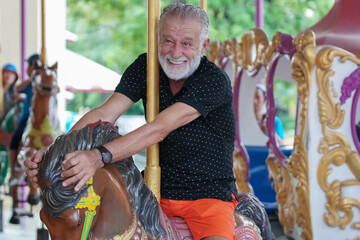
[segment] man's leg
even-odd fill
[[[193,201],[184,201],[168,200],[161,199],[161,206],[165,214],[172,216],[178,216],[184,218],[193,236],[194,240],[233,240],[235,236],[234,211],[237,204],[237,199],[233,195],[233,202],[227,202],[215,199],[201,199]]]

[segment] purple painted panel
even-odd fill
[[[281,43],[277,50],[277,54],[274,60],[271,64],[268,71],[267,80],[267,90],[268,94],[267,99],[267,106],[268,114],[267,118],[266,125],[268,132],[269,139],[267,143],[267,147],[272,150],[273,154],[274,154],[276,159],[286,168],[288,159],[284,154],[279,148],[276,143],[275,130],[275,121],[276,111],[273,92],[273,87],[275,71],[279,60],[282,55],[287,55],[291,58],[295,54],[296,50],[295,46],[293,46],[292,41],[293,39],[291,35],[285,34],[281,34]],[[298,108],[298,101],[297,106]],[[296,120],[297,122],[297,115]]]
[[[352,135],[354,142],[356,148],[359,154],[360,154],[360,142],[359,144],[360,139],[358,139],[355,122],[356,116],[356,111],[359,98],[360,93],[360,89],[357,89],[354,96],[352,104],[351,117],[351,129]]]
[[[235,138],[235,150],[239,152],[243,158],[248,170],[245,176],[245,180],[249,181],[250,177],[249,170],[250,168],[249,157],[247,152],[246,149],[242,143],[240,138],[239,117],[238,118],[239,110],[239,97],[240,87],[242,75],[244,70],[242,69],[241,69],[236,78],[234,86],[233,100],[233,104],[235,113],[236,131]]]
[[[351,129],[353,140],[357,150],[360,155],[360,147],[359,140],[357,136],[355,123],[357,106],[360,93],[360,68],[357,68],[356,70],[352,72],[349,76],[345,78],[341,87],[341,93],[340,100],[341,104],[345,103],[347,99],[351,97],[352,92],[356,90],[352,103],[351,112]]]
[[[278,147],[276,142],[275,131],[275,120],[276,110],[274,100],[273,89],[273,85],[275,70],[279,59],[280,59],[281,55],[279,53],[275,58],[275,59],[270,66],[270,67],[267,78],[267,90],[268,94],[267,99],[267,111],[268,109],[267,116],[266,124],[269,140],[268,138],[267,146],[270,150],[271,149],[274,154],[276,159],[285,167],[286,167],[287,163],[287,159],[286,157]]]

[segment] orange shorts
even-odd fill
[[[194,240],[199,240],[206,237],[213,236],[220,236],[231,240],[235,239],[234,211],[238,202],[232,193],[233,202],[228,202],[210,198],[195,200],[172,200],[161,198],[160,204],[163,211],[168,217],[173,216],[182,217],[188,225],[193,236]]]

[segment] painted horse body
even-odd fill
[[[59,122],[56,114],[56,105],[55,94],[57,94],[59,90],[57,83],[57,63],[50,67],[46,66],[42,66],[39,62],[36,62],[32,76],[32,83],[34,94],[32,99],[30,120],[28,123],[22,139],[21,148],[18,156],[15,169],[17,173],[16,177],[20,180],[25,177],[25,168],[23,164],[26,158],[33,156],[34,152],[38,150],[49,146],[54,140],[57,134],[59,127]]]
[[[128,158],[98,170],[95,174],[79,192],[73,190],[74,186],[62,187],[61,170],[61,165],[64,155],[75,150],[88,150],[119,137],[117,130],[109,123],[98,122],[87,126],[81,130],[77,130],[61,136],[49,147],[41,164],[39,172],[40,186],[43,192],[43,208],[40,213],[41,220],[45,223],[53,240],[82,239],[167,239],[171,240],[192,239],[191,233],[182,218],[167,218],[161,209],[155,197],[146,185],[144,180],[132,159]],[[235,233],[238,239],[271,239],[272,235],[264,208],[259,204],[254,204],[255,197],[245,194],[238,206],[234,216],[236,227]],[[255,218],[260,222],[255,224],[249,217]]]
[[[9,179],[10,190],[13,200],[13,214],[9,222],[16,224],[19,223],[19,217],[22,215],[32,216],[32,213],[19,208],[19,202],[24,201],[19,199],[19,186],[23,186],[26,175],[25,173],[26,169],[24,165],[25,160],[30,157],[38,150],[48,146],[54,141],[56,135],[55,131],[59,126],[57,117],[51,117],[56,115],[56,99],[55,94],[57,94],[59,89],[57,83],[57,63],[50,67],[46,66],[42,66],[40,62],[36,62],[32,73],[31,80],[33,95],[31,105],[31,113],[25,130],[22,136],[22,140],[20,146],[20,150],[17,156],[13,167],[14,174],[10,180]],[[36,186],[30,182],[28,182],[29,190],[27,201],[30,205],[35,205],[39,203],[40,199]]]

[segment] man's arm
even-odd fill
[[[69,131],[81,129],[88,124],[95,122],[99,120],[106,121],[114,124],[116,120],[134,104],[129,98],[124,95],[120,93],[114,92],[110,97],[105,103],[100,106],[90,111],[83,116]]]
[[[200,113],[192,107],[184,103],[178,102],[161,112],[154,121],[148,123],[124,136],[108,143],[103,145],[113,154],[113,162],[120,160],[133,155],[152,145],[162,141],[170,132],[192,121],[201,115]],[[63,183],[63,186],[68,186],[74,183],[78,182],[75,187],[75,191],[78,191],[86,182],[90,177],[94,175],[97,169],[102,167],[101,155],[97,148],[89,151],[77,151],[66,155],[63,164],[63,171],[62,176],[66,179]]]

